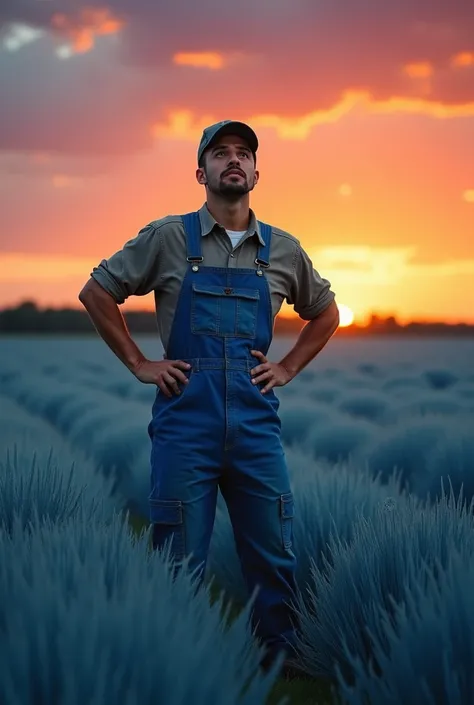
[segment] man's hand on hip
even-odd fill
[[[259,351],[253,349],[250,353],[260,360],[260,364],[251,370],[252,382],[254,385],[262,382],[267,382],[267,383],[260,393],[264,394],[274,387],[278,387],[286,385],[291,380],[291,376],[284,366],[279,363],[269,362],[265,356]]]
[[[191,365],[180,360],[174,360],[152,361],[146,360],[139,363],[133,371],[136,378],[143,383],[152,384],[156,384],[167,397],[172,397],[172,391],[178,396],[181,392],[178,385],[178,381],[186,385],[189,380],[181,370],[189,370]]]

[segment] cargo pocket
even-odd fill
[[[290,549],[292,545],[293,533],[294,507],[293,493],[289,492],[288,493],[282,494],[280,498],[280,506],[281,510],[280,512],[281,528],[283,545],[285,549]]]
[[[183,506],[181,501],[177,500],[161,500],[149,498],[150,510],[150,520],[153,525],[153,549],[165,549],[170,552],[170,557],[175,560],[182,561],[185,555],[185,542],[184,519]]]

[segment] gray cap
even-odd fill
[[[217,137],[227,134],[236,134],[242,137],[248,144],[252,152],[256,153],[258,146],[258,138],[254,131],[246,124],[240,121],[224,120],[205,128],[199,145],[197,158],[198,156],[198,163],[203,153],[212,143]]]

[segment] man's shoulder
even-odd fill
[[[168,214],[149,221],[148,226],[156,229],[157,230],[161,230],[174,227],[178,227],[182,225],[182,214]]]
[[[282,228],[268,222],[268,226],[271,228],[272,238],[272,245],[277,244],[282,247],[286,247],[289,249],[293,250],[301,246],[300,239],[296,236],[288,231]]]

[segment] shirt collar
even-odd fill
[[[200,219],[202,236],[208,235],[216,225],[223,227],[217,222],[208,209],[205,202],[199,210],[199,215]],[[250,208],[250,219],[247,234],[254,235],[256,234],[261,245],[264,246],[265,242],[261,234],[259,225],[254,211]]]

